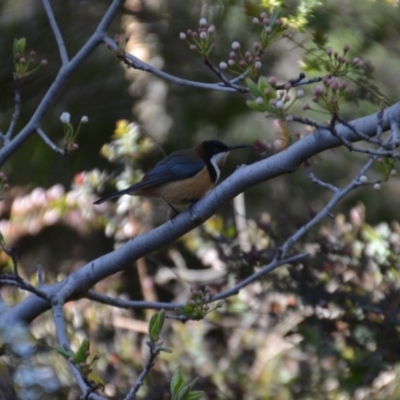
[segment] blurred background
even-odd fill
[[[378,192],[367,186],[352,193],[336,208],[337,216],[309,235],[296,251],[315,244],[322,254],[299,268],[283,268],[228,302],[227,306],[201,322],[169,323],[165,342],[175,353],[161,357],[138,398],[168,399],[168,382],[176,365],[184,365],[187,376],[200,377],[198,385],[208,399],[399,398],[398,375],[398,243],[398,179],[395,175]],[[280,124],[246,107],[247,94],[233,94],[182,87],[146,73],[124,67],[107,46],[100,46],[71,77],[42,121],[42,128],[57,145],[63,146],[62,112],[69,112],[74,127],[85,114],[90,121],[82,127],[76,142],[80,148],[65,158],[56,154],[36,135],[23,145],[4,166],[10,187],[0,205],[0,229],[7,243],[17,249],[23,275],[34,282],[38,263],[42,265],[49,283],[63,278],[72,271],[166,219],[164,206],[128,196],[98,208],[91,205],[98,196],[130,185],[163,157],[154,140],[168,153],[190,147],[206,139],[218,139],[230,145],[262,143],[267,150],[262,154],[243,151],[231,153],[223,178],[233,172],[237,165],[252,163],[273,153],[273,143],[282,136]],[[132,269],[99,283],[98,291],[137,300],[188,301],[190,284],[210,284],[216,291],[228,287],[270,260],[278,245],[324,206],[332,193],[313,185],[302,167],[294,173],[264,183],[245,192],[246,239],[241,238],[232,204],[227,204],[217,216],[176,243],[138,262]],[[110,36],[129,34],[128,51],[153,66],[181,78],[203,82],[217,82],[216,76],[205,66],[203,60],[179,38],[179,32],[197,29],[201,16],[216,26],[214,48],[210,57],[215,65],[227,60],[233,40],[251,49],[256,33],[241,1],[127,0],[108,31]],[[285,1],[284,14],[303,14],[304,21],[291,29],[300,43],[312,48],[312,37],[318,32],[328,36],[328,45],[341,52],[345,44],[351,45],[350,56],[368,61],[374,69],[374,83],[391,103],[398,101],[400,57],[399,7],[396,1],[309,1]],[[49,64],[24,80],[22,87],[22,109],[16,132],[25,126],[59,71],[61,65],[58,48],[40,0],[0,0],[0,131],[6,132],[14,110],[13,39],[26,37],[28,51],[35,50],[37,62],[45,58]],[[149,313],[112,309],[85,300],[69,303],[67,310],[73,343],[88,332],[101,357],[97,370],[107,383],[106,390],[111,399],[125,392],[141,370],[146,329],[140,323],[148,319]],[[111,2],[102,0],[53,0],[51,4],[71,58],[87,41]],[[313,159],[313,169],[319,178],[340,186],[351,180],[367,158],[337,148]],[[305,51],[290,41],[279,40],[263,56],[262,76],[274,76],[282,83],[299,75]],[[56,359],[58,388],[48,398],[73,392],[73,384],[61,357],[48,349],[39,349],[35,359],[24,361],[40,367]],[[378,105],[362,100],[344,105],[341,116],[348,120],[378,111]],[[45,315],[31,329],[36,338],[47,337],[50,349],[55,343],[51,324]],[[2,289],[8,304],[20,300],[22,295],[11,289]],[[308,132],[304,125],[288,125],[291,134]],[[7,366],[19,372],[21,365],[9,356]],[[9,258],[2,256],[3,269],[9,268]],[[303,116],[300,103],[292,112]],[[324,121],[320,113],[306,115]],[[312,95],[312,87],[305,87],[306,97]],[[191,275],[191,271],[202,271],[201,278]],[[380,178],[379,169],[370,176]],[[44,387],[40,398],[46,398]]]

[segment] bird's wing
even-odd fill
[[[104,197],[97,200],[94,204],[100,204],[110,199],[118,197],[124,194],[132,194],[137,191],[155,186],[159,186],[169,182],[181,180],[192,177],[201,171],[205,166],[204,161],[199,157],[194,156],[188,157],[187,151],[183,150],[172,154],[161,161],[151,170],[144,176],[142,180],[127,188]]]
[[[170,182],[186,179],[194,176],[202,170],[205,166],[204,161],[199,157],[188,157],[186,151],[179,151],[172,154],[161,161],[143,177],[142,181],[134,185],[136,190],[153,186],[158,186]]]

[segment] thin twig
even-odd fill
[[[43,291],[36,288],[34,286],[27,282],[23,280],[23,278],[18,275],[12,274],[1,274],[0,277],[0,283],[7,285],[15,286],[22,290],[32,293],[41,298],[45,300],[50,302],[50,300],[51,300],[49,295]]]
[[[353,180],[346,186],[342,189],[336,191],[334,195],[325,207],[313,218],[309,222],[304,225],[294,234],[280,247],[277,257],[277,259],[284,257],[287,253],[290,247],[297,241],[306,233],[323,219],[331,214],[332,208],[344,197],[350,192],[356,188],[365,184],[360,181],[361,176],[364,176],[368,169],[371,167],[375,160],[373,158],[368,161]]]
[[[213,72],[214,72],[225,86],[233,88],[239,92],[242,92],[244,88],[240,87],[228,80],[225,76],[220,70],[220,69],[214,66],[211,61],[207,58],[205,58],[204,61],[206,66]]]
[[[329,183],[323,181],[317,178],[313,172],[309,160],[306,160],[304,164],[306,171],[310,179],[313,183],[325,188],[326,188],[334,192],[337,192],[339,189],[333,185]]]
[[[138,378],[136,382],[129,392],[124,398],[123,400],[132,400],[136,398],[136,395],[141,386],[143,385],[145,377],[148,375],[152,367],[154,366],[155,358],[160,354],[159,345],[158,343],[146,342],[150,349],[150,355],[148,360],[144,368]]]
[[[193,81],[179,78],[175,76],[171,75],[152,66],[140,60],[140,59],[129,53],[124,52],[119,58],[123,62],[129,67],[151,73],[161,78],[179,85],[204,89],[228,92],[235,92],[248,93],[249,91],[247,88],[239,86],[235,86],[235,88],[226,86],[220,82],[216,83],[206,83]],[[110,37],[106,36],[103,40],[106,45],[111,49],[117,51],[118,49],[116,43]]]
[[[285,264],[291,264],[296,263],[305,258],[308,257],[308,254],[297,254],[297,255],[289,257],[285,259],[277,259],[277,258],[257,272],[253,274],[247,278],[231,288],[221,292],[211,298],[209,302],[212,302],[224,299],[238,294],[240,290],[259,279],[268,273],[281,266]]]
[[[4,145],[7,145],[11,139],[12,136],[16,125],[20,115],[21,107],[21,80],[14,73],[14,110],[8,131],[5,135],[5,140]]]
[[[93,290],[89,290],[85,296],[83,296],[87,298],[96,302],[113,306],[126,309],[152,309],[159,310],[163,309],[170,310],[174,310],[178,308],[183,308],[185,305],[178,303],[165,303],[159,302],[137,301],[132,301],[115,298],[105,295],[98,293]]]
[[[57,338],[59,344],[65,351],[72,352],[67,334],[65,322],[64,315],[63,307],[64,303],[62,299],[54,295],[51,302],[54,325],[55,325]],[[84,399],[103,399],[102,397],[94,395],[92,387],[82,375],[78,367],[68,360],[67,360],[71,371],[73,375],[75,380],[84,394]]]
[[[60,148],[54,144],[51,140],[41,128],[37,128],[36,131],[46,144],[54,151],[58,154],[64,156],[68,155],[68,152],[65,150]]]
[[[68,55],[67,53],[65,44],[57,23],[51,6],[49,2],[49,0],[42,0],[42,2],[46,12],[48,18],[52,29],[59,49],[60,55],[62,62],[63,65],[66,65],[69,61]]]

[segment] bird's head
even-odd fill
[[[210,140],[200,143],[201,149],[203,154],[202,154],[205,159],[210,161],[215,167],[222,168],[224,165],[227,157],[230,151],[242,148],[252,148],[252,146],[244,145],[233,146],[229,146],[217,140]]]

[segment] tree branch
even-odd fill
[[[136,260],[174,241],[209,218],[224,204],[243,191],[255,185],[278,176],[295,171],[304,161],[325,150],[342,145],[341,140],[333,135],[326,129],[317,129],[314,133],[305,137],[283,151],[268,158],[239,168],[212,191],[187,211],[177,216],[173,221],[169,221],[154,229],[129,240],[126,244],[114,251],[96,259],[76,270],[63,281],[52,285],[41,286],[40,289],[50,295],[58,294],[59,298],[69,300],[82,297],[93,285],[105,278],[122,270]],[[34,296],[28,298],[0,315],[0,326],[18,320],[29,322],[43,312],[49,309],[49,303]],[[378,113],[351,121],[351,124],[368,136],[376,135],[377,129],[380,119]],[[400,119],[400,102],[385,110],[382,116],[382,130],[389,130],[392,119]],[[335,127],[338,134],[350,141],[359,141],[359,136],[346,126],[340,124]],[[286,252],[285,248],[282,254]]]
[[[5,146],[0,151],[0,168],[14,154],[17,149],[25,143],[39,127],[40,122],[49,109],[52,103],[67,81],[72,74],[98,45],[102,43],[106,30],[122,4],[124,0],[113,0],[110,6],[98,26],[96,30],[86,43],[68,64],[62,66],[57,76],[29,121],[23,129]]]
[[[129,53],[124,52],[123,56],[119,57],[128,67],[154,74],[154,75],[171,82],[179,85],[204,89],[235,93],[239,91],[246,94],[249,90],[247,88],[236,85],[236,81],[229,81],[232,86],[226,86],[225,82],[211,83],[206,83],[182,79],[158,69],[140,60],[140,59]],[[118,47],[114,40],[108,37],[104,37],[104,42],[108,47],[114,51],[118,51]]]
[[[63,65],[66,65],[69,61],[64,41],[53,13],[53,11],[49,2],[49,0],[42,0],[42,2],[49,20],[52,29],[59,49],[60,55],[62,62]]]

